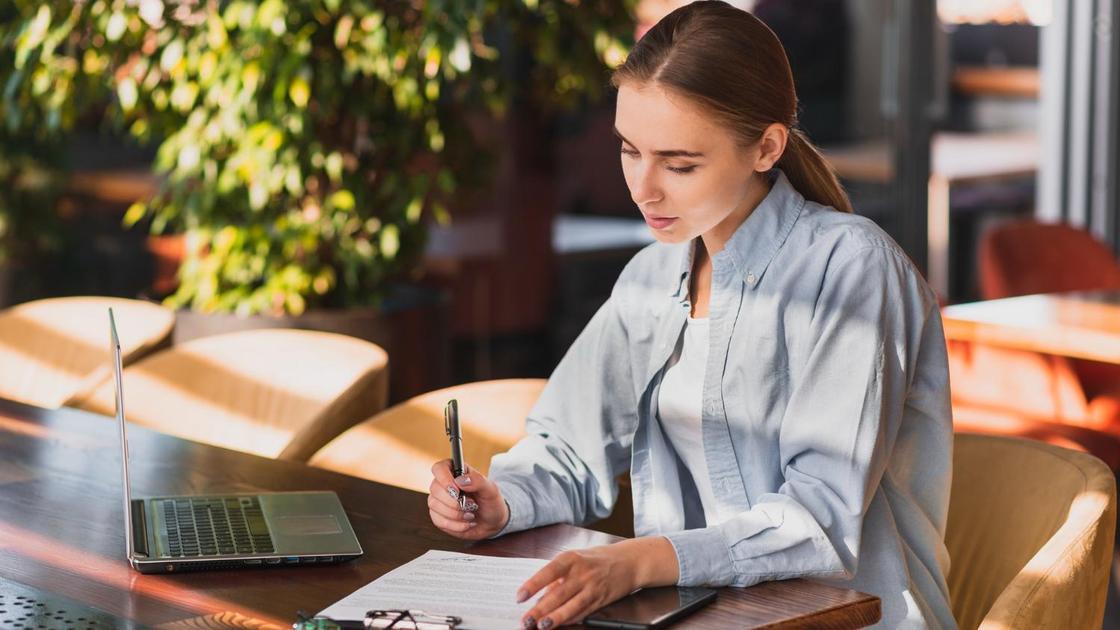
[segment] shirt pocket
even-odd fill
[[[750,335],[739,344],[733,344],[728,358],[723,390],[728,421],[736,441],[753,452],[770,450],[765,446],[771,443],[775,445],[783,414],[788,403],[790,382],[788,357],[784,338],[778,335],[767,333]]]

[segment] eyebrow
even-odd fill
[[[688,157],[692,158],[703,157],[704,154],[700,152],[689,151],[677,149],[671,150],[657,150],[653,151],[653,154],[660,157]],[[620,140],[634,147],[634,144],[627,139],[618,131],[616,127],[612,127],[612,131]]]

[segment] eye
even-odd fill
[[[687,174],[693,172],[697,167],[697,165],[688,165],[690,166],[678,167],[666,166],[669,171],[680,174]]]

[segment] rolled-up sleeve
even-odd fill
[[[802,577],[851,577],[857,569],[864,516],[877,489],[904,416],[907,394],[930,320],[940,317],[933,294],[903,255],[886,247],[868,246],[828,266],[808,324],[808,345],[798,365],[790,367],[791,391],[777,440],[784,481],[775,493],[759,495],[749,509],[717,525],[667,534],[677,553],[681,585],[749,585],[762,581]]]
[[[630,348],[622,312],[622,298],[616,289],[579,336],[556,368],[526,422],[527,435],[508,452],[493,457],[489,476],[499,486],[510,509],[510,520],[501,534],[559,522],[582,524],[609,516],[617,498],[618,490],[616,477],[628,467],[634,428],[637,424],[637,399],[631,374]]]

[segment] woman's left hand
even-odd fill
[[[628,594],[641,587],[676,584],[678,569],[675,551],[667,539],[659,536],[632,539],[608,545],[561,553],[523,584],[517,595],[518,603],[547,587],[545,593],[522,620],[522,627],[544,630],[568,623],[578,622],[591,612]]]

